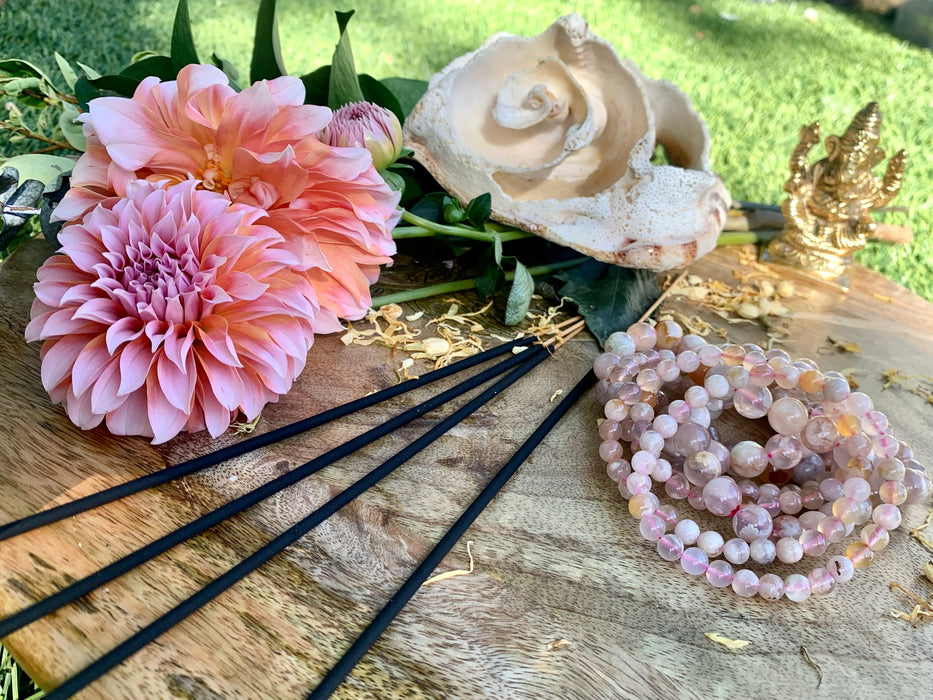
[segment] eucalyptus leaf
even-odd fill
[[[62,74],[68,88],[73,91],[75,83],[78,78],[76,71],[71,66],[66,59],[57,52],[55,52],[54,56],[60,71]]]
[[[575,302],[590,331],[602,345],[611,333],[625,329],[637,320],[660,295],[656,272],[629,269],[606,263],[591,260],[558,275],[565,283],[559,290],[560,295]]]
[[[390,90],[398,102],[402,110],[402,114],[399,119],[404,122],[415,106],[427,90],[428,85],[427,81],[396,77],[382,79],[382,84]]]
[[[534,289],[534,281],[531,275],[523,264],[516,260],[516,267],[512,286],[509,293],[506,306],[505,319],[506,325],[516,325],[524,319],[529,308]]]
[[[76,105],[69,103],[65,103],[61,114],[59,118],[59,125],[68,143],[75,149],[82,152],[86,150],[87,146],[82,124],[74,121],[80,114]]]
[[[346,30],[347,26],[354,13],[352,10],[348,12],[336,11],[336,15],[340,34],[340,38],[334,52],[331,67],[328,97],[328,106],[335,110],[348,103],[362,101],[364,97],[356,71],[349,36]]]
[[[257,17],[253,51],[250,68],[250,82],[254,83],[260,80],[271,80],[287,74],[282,60],[276,14],[276,0],[261,0]]]
[[[187,65],[200,63],[196,50],[190,24],[187,0],[179,0],[175,14],[171,42],[171,56],[170,60],[174,68],[175,74]]]

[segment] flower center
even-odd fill
[[[198,189],[213,191],[221,194],[226,193],[232,180],[223,170],[221,166],[216,159],[213,145],[209,144],[204,148],[207,155],[207,160],[203,168],[198,170],[197,176],[200,181]]]
[[[194,252],[186,247],[180,251],[163,245],[156,239],[149,245],[138,243],[136,247],[128,246],[126,252],[128,263],[122,268],[124,289],[131,294],[138,308],[155,306],[161,308],[166,301],[177,299],[185,306],[184,302],[187,297],[192,295],[197,296],[209,283],[201,272]],[[156,309],[156,315],[160,317],[164,314]]]

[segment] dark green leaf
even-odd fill
[[[475,228],[481,231],[485,230],[485,223],[488,221],[491,214],[491,197],[490,193],[484,193],[471,200],[467,206],[465,217],[468,222]]]
[[[505,274],[501,267],[488,250],[482,257],[479,263],[481,272],[480,276],[476,278],[476,288],[477,292],[481,298],[488,298],[505,285]]]
[[[534,291],[534,280],[523,264],[516,260],[516,267],[512,286],[507,301],[505,316],[505,325],[516,325],[524,319],[530,305],[531,298]]]
[[[584,316],[588,327],[601,346],[612,332],[625,329],[637,320],[660,295],[656,273],[643,270],[633,270],[606,263],[591,260],[558,275],[565,283],[560,289],[560,296],[569,298],[577,304],[580,314]]]
[[[436,223],[443,223],[443,201],[445,197],[450,196],[445,193],[440,193],[434,192],[426,195],[419,200],[410,210],[416,215]]]
[[[328,95],[330,83],[331,68],[330,64],[320,67],[314,71],[305,75],[300,78],[304,85],[306,94],[305,99],[306,104],[328,106]]]
[[[347,25],[355,11],[345,12],[336,11],[340,34],[340,38],[333,55],[328,96],[328,106],[335,110],[348,103],[362,101],[364,98],[357,74],[351,48],[349,36],[346,30]]]
[[[257,18],[254,40],[254,46],[250,69],[250,83],[266,79],[271,80],[287,74],[282,60],[277,25],[275,0],[261,0]]]
[[[399,117],[402,122],[410,114],[427,89],[428,83],[422,80],[418,80],[396,77],[383,79],[381,82],[393,93],[401,108],[404,115]]]
[[[114,94],[126,97],[131,97],[139,83],[136,79],[118,75],[106,75],[90,80],[83,77],[78,79],[75,85],[75,95],[82,111],[88,111],[88,102],[93,99],[108,94]]]
[[[448,196],[444,198],[443,205],[443,216],[446,223],[451,224],[456,224],[464,220],[466,214],[463,208],[455,198]]]
[[[233,89],[238,91],[240,90],[239,81],[239,74],[235,66],[229,61],[220,57],[215,53],[211,53],[211,60],[212,64],[221,69],[227,77],[230,85]]]
[[[64,57],[63,57],[57,52],[55,52],[54,56],[60,71],[62,74],[69,89],[73,90],[78,77],[75,71]]]
[[[405,181],[402,176],[388,169],[385,169],[379,173],[393,191],[403,191],[405,186]]]
[[[149,56],[131,64],[121,71],[120,75],[140,81],[149,76],[155,76],[164,81],[174,80],[177,76],[178,69],[172,59],[166,56],[155,55]]]
[[[171,61],[176,75],[185,65],[200,63],[196,50],[191,30],[187,0],[179,0],[176,10],[171,41]]]
[[[365,100],[374,103],[383,107],[394,113],[401,123],[404,119],[404,113],[398,101],[392,92],[379,81],[367,74],[359,74],[358,78],[362,93]]]
[[[18,59],[4,59],[0,61],[0,72],[8,75],[12,77],[27,78],[38,78],[46,82],[51,82],[44,72],[31,63]]]

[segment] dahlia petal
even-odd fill
[[[119,358],[113,357],[107,364],[94,383],[90,393],[91,409],[96,414],[103,415],[117,408],[126,401],[126,397],[119,394],[119,388],[121,381],[120,365]]]
[[[191,365],[190,370],[182,371],[170,360],[163,355],[157,360],[156,367],[158,380],[160,388],[166,399],[173,407],[183,412],[187,415],[191,409],[196,381],[196,373],[193,357],[189,356],[189,360]]]
[[[120,385],[117,393],[121,396],[125,396],[136,391],[144,386],[155,358],[149,342],[145,336],[139,336],[126,344],[122,349],[119,356],[120,368]]]
[[[120,304],[110,298],[98,297],[84,302],[74,313],[74,319],[90,321],[108,326],[115,323],[121,318],[120,313]]]
[[[93,428],[100,424],[104,417],[103,414],[94,413],[91,406],[90,392],[77,396],[69,388],[65,399],[63,402],[66,412],[70,420],[81,429],[88,430]]]
[[[201,324],[197,326],[197,337],[203,344],[208,353],[225,365],[233,367],[242,367],[232,341],[229,336],[227,321],[219,316],[210,316],[203,320]]]
[[[243,392],[243,383],[236,369],[218,361],[211,355],[204,353],[200,353],[196,351],[195,355],[199,363],[199,368],[204,378],[203,382],[221,405],[231,411],[236,410],[240,402],[240,397]]]
[[[187,419],[187,414],[171,405],[162,391],[155,376],[151,374],[147,379],[146,387],[147,407],[148,418],[153,434],[152,444],[160,444],[174,437],[183,429]]]
[[[107,364],[111,357],[107,349],[104,335],[97,335],[91,341],[87,343],[75,359],[74,365],[72,369],[72,390],[76,396],[82,396],[98,378]]]
[[[148,418],[148,408],[147,397],[145,389],[140,388],[127,396],[119,406],[106,414],[106,425],[109,431],[116,435],[140,435],[152,438],[153,434]]]
[[[107,328],[106,335],[107,350],[113,355],[119,346],[134,340],[140,337],[144,331],[143,323],[137,318],[131,317],[122,317]]]
[[[43,386],[49,393],[70,375],[76,359],[85,346],[95,338],[95,336],[83,335],[70,335],[46,341],[42,348],[41,375]]]
[[[212,437],[217,437],[223,434],[227,430],[234,415],[233,410],[226,408],[217,398],[211,389],[200,386],[200,390],[198,394],[198,402],[203,412],[204,420],[206,426],[209,433]]]

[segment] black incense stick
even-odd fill
[[[395,430],[429,411],[442,406],[461,395],[518,365],[544,357],[545,350],[540,346],[511,357],[410,409],[261,486],[200,517],[44,599],[0,621],[0,639],[75,600],[162,553],[218,524]]]
[[[492,479],[484,489],[415,570],[390,600],[310,694],[307,700],[324,700],[330,696],[391,623],[449,551],[539,444],[576,401],[595,381],[595,376],[591,370],[584,376]]]
[[[409,459],[520,378],[547,357],[547,350],[541,345],[517,356],[524,361],[505,377],[473,399],[365,476],[193,595],[151,623],[45,696],[49,700],[68,697],[82,689],[210,601],[272,558]]]
[[[360,398],[291,424],[278,428],[156,472],[0,526],[0,541],[86,511],[167,482],[207,468],[262,447],[273,444],[375,404],[498,357],[517,347],[526,346],[536,340],[532,335],[493,348],[413,379]]]

